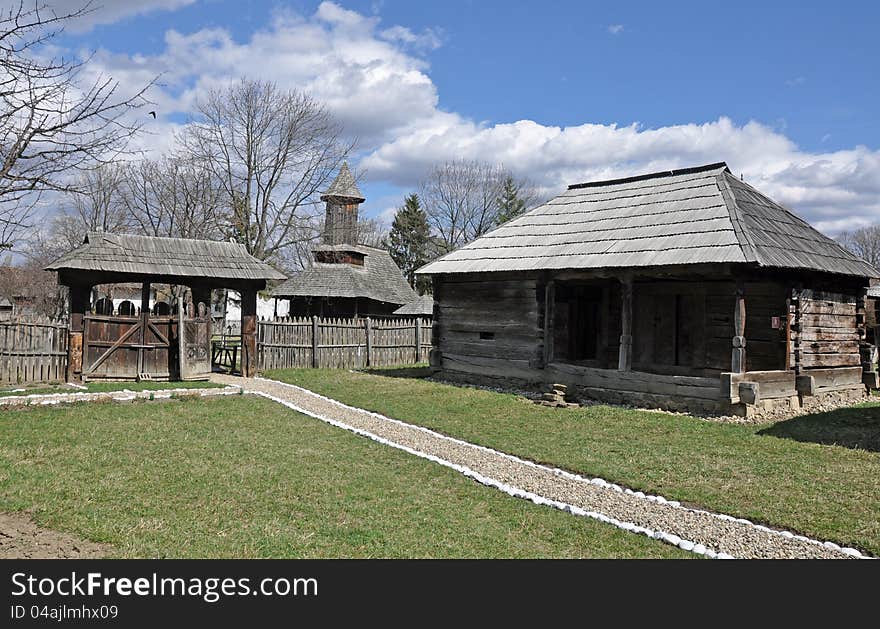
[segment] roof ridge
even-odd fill
[[[569,185],[567,189],[569,190],[618,184],[642,181],[650,179],[705,172],[721,169],[729,170],[725,161],[705,165],[662,171],[615,179],[590,182]]]
[[[730,171],[720,171],[716,177],[716,182],[730,214],[730,219],[744,256],[747,262],[755,262],[759,265],[762,265],[762,261],[749,231],[744,222],[734,195],[731,189],[727,177]]]

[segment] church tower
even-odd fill
[[[326,202],[326,215],[322,241],[324,245],[336,246],[341,245],[358,245],[358,216],[359,206],[365,199],[358,188],[348,165],[344,161],[338,175],[325,193],[320,196],[321,200]]]

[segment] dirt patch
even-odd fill
[[[29,559],[101,558],[108,554],[111,547],[105,544],[100,544],[82,539],[72,535],[40,527],[26,513],[0,513],[0,559],[24,558]]]

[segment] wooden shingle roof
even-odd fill
[[[355,247],[345,245],[329,249],[338,250],[344,249],[357,251],[364,254],[364,262],[363,266],[344,263],[330,263],[316,262],[282,284],[272,292],[272,297],[361,297],[383,302],[401,305],[414,301],[417,297],[400,270],[387,251],[361,245]],[[328,246],[319,246],[315,250],[327,250]]]
[[[402,306],[392,313],[396,315],[415,316],[433,316],[434,301],[431,295],[418,296],[415,301],[410,302]]]
[[[362,203],[365,199],[356,184],[355,179],[346,162],[343,163],[337,176],[326,192],[321,195],[322,201],[334,197],[354,200]]]
[[[660,266],[705,263],[741,263],[759,266],[815,270],[854,276],[879,277],[879,271],[809,225],[795,214],[732,175],[724,162],[709,165],[609,181],[573,185],[564,193],[487,234],[421,268],[417,273],[426,274],[553,269],[587,269]]]
[[[220,279],[225,280],[283,280],[285,276],[266,263],[250,255],[244,246],[237,243],[202,240],[113,234],[102,232],[89,232],[82,245],[48,265],[45,269],[54,271],[73,270],[125,273],[143,276],[159,276]]]

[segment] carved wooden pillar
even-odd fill
[[[626,277],[621,279],[621,329],[618,370],[623,371],[631,371],[632,367],[632,345],[633,341],[632,332],[633,281],[631,277]]]
[[[83,356],[84,315],[89,310],[91,286],[81,285],[69,286],[70,316],[68,338],[68,361],[66,377],[68,381],[81,379]]]
[[[731,373],[744,373],[746,370],[746,343],[745,334],[746,312],[744,289],[742,285],[738,285],[736,291],[733,323],[734,321],[734,335],[732,339],[732,346]]]
[[[247,288],[241,291],[241,345],[242,349],[241,360],[241,375],[249,378],[256,376],[257,366],[256,339],[257,317],[257,291],[251,288]]]

